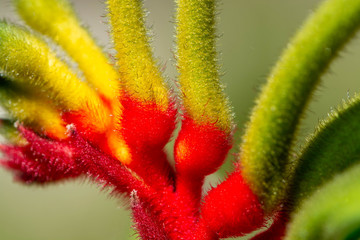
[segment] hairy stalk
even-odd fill
[[[167,109],[169,102],[168,90],[165,84],[151,50],[149,37],[145,26],[144,11],[142,7],[142,1],[138,0],[126,0],[122,1],[114,0],[108,0],[109,18],[112,29],[112,35],[114,43],[114,47],[117,52],[116,57],[122,84],[126,92],[131,96],[142,101],[155,101],[157,105],[165,110]]]
[[[18,12],[25,22],[35,30],[43,34],[48,36],[63,48],[78,64],[88,82],[99,92],[106,98],[111,101],[117,96],[119,90],[118,75],[114,68],[110,65],[108,60],[103,53],[101,48],[97,45],[86,29],[82,27],[70,3],[65,0],[14,0]],[[91,64],[88,62],[91,58]]]
[[[48,135],[54,138],[64,139],[67,138],[65,126],[64,122],[61,118],[59,110],[54,109],[47,105],[42,104],[44,100],[40,98],[33,96],[33,94],[27,92],[22,89],[17,88],[16,86],[7,79],[0,77],[0,100],[1,104],[8,112],[13,119],[17,119],[27,126],[32,126],[34,130],[40,133]],[[27,109],[27,111],[23,111],[23,109]]]
[[[332,0],[323,2],[316,12],[310,16],[283,53],[280,59],[269,76],[267,84],[263,89],[251,116],[241,147],[240,159],[243,170],[244,177],[261,199],[267,212],[272,211],[284,193],[286,169],[289,159],[288,155],[299,121],[311,95],[318,83],[321,76],[342,47],[354,34],[360,23],[360,0]]]
[[[214,172],[221,166],[231,145],[232,116],[228,101],[224,94],[219,78],[219,68],[217,62],[215,27],[216,0],[177,0],[176,24],[177,52],[177,62],[181,95],[183,103],[183,114],[182,127],[175,144],[175,158],[177,174],[177,184],[176,188],[179,194],[184,197],[184,201],[192,202],[195,215],[199,214],[202,187],[205,176]]]
[[[177,12],[177,54],[178,59],[177,63],[179,74],[179,81],[181,88],[183,102],[186,113],[199,124],[213,123],[226,131],[231,131],[232,123],[232,114],[229,105],[228,100],[223,93],[223,89],[219,81],[219,68],[217,62],[215,27],[215,9],[216,5],[214,0],[193,1],[189,0],[177,0],[178,9]]]

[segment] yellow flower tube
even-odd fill
[[[0,22],[0,70],[2,74],[20,85],[27,86],[31,92],[35,92],[48,98],[61,110],[65,112],[78,112],[83,125],[96,132],[103,132],[107,129],[110,119],[110,113],[94,90],[78,79],[65,63],[58,59],[43,41],[21,28],[4,22]]]
[[[156,62],[153,57],[144,21],[144,16],[141,1],[137,0],[108,0],[109,17],[112,27],[114,46],[117,53],[117,63],[124,88],[129,95],[145,102],[154,102],[159,106],[166,110],[168,105],[168,90],[161,75]]]
[[[37,31],[52,38],[58,44],[79,64],[79,67],[83,72],[87,81],[101,94],[110,100],[114,100],[119,93],[118,75],[114,68],[110,65],[108,60],[101,50],[97,45],[86,29],[82,27],[70,3],[66,0],[15,0],[15,5],[18,12],[28,25]]]
[[[61,118],[60,112],[54,109],[47,105],[44,105],[43,99],[35,97],[20,91],[13,86],[7,87],[9,84],[8,80],[0,77],[1,84],[0,93],[0,101],[2,106],[8,111],[12,118],[19,120],[23,124],[30,127],[38,132],[46,135],[53,138],[59,139],[63,139],[67,137],[65,124]]]

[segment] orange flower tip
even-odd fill
[[[125,142],[121,135],[120,135],[118,131],[110,130],[107,136],[108,141],[107,142],[108,146],[107,147],[109,150],[112,156],[119,160],[119,161],[125,165],[129,165],[132,161],[132,157],[131,152],[128,146]]]
[[[119,147],[115,149],[114,154],[115,158],[119,160],[119,161],[125,165],[129,165],[130,164],[132,160],[131,155],[129,149],[126,145],[120,145],[122,146],[117,146]]]
[[[100,93],[99,92],[99,97],[106,108],[113,110],[114,108],[118,103],[118,102],[117,98],[113,99],[110,98]]]
[[[223,163],[232,145],[232,139],[231,135],[220,129],[213,124],[209,124],[201,125],[196,123],[191,119],[186,116],[182,123],[182,127],[176,140],[174,149],[175,155],[176,168],[179,173],[195,176],[206,176],[216,171]]]
[[[104,134],[100,137],[92,139],[91,141],[97,145],[100,146],[101,149],[115,158],[125,165],[129,165],[130,164],[132,160],[132,156],[129,148],[122,137],[117,131],[113,130],[109,130],[108,132]],[[74,134],[77,130],[75,124],[71,123],[73,124],[69,124],[66,126],[67,132],[66,131],[68,137]],[[106,140],[108,141],[103,141],[104,138],[108,139]]]
[[[36,132],[40,135],[46,136],[52,139],[57,140],[64,140],[68,138],[67,130],[65,126],[56,124],[52,124],[51,126],[47,125],[48,126],[42,126],[41,128],[33,127],[30,125],[26,125],[26,124],[24,125],[28,127],[31,129]],[[17,121],[15,122],[14,123],[14,127],[18,129],[23,125],[19,122],[21,121]]]
[[[49,137],[54,139],[61,140],[67,139],[70,136],[67,133],[67,127],[65,127],[61,125],[57,125],[50,128],[44,129],[44,133]]]
[[[100,137],[105,134],[108,129],[110,128],[112,119],[110,112],[105,108],[99,108],[94,111],[90,109],[85,108],[80,110],[74,111],[64,112],[62,116],[64,121],[70,124],[74,124],[76,127],[76,129],[82,136],[91,141],[96,141]]]

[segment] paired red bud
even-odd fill
[[[153,102],[145,102],[126,95],[125,93],[121,99],[121,105],[123,106],[123,110],[121,122],[121,128],[122,135],[131,149],[141,151],[152,149],[154,148],[162,150],[167,142],[168,142],[175,127],[175,122],[177,110],[172,102],[166,106],[160,106]]]
[[[180,174],[197,177],[203,177],[214,172],[222,165],[231,146],[232,142],[232,137],[214,124],[198,124],[193,120],[186,116],[182,123],[181,131],[180,131],[175,144],[175,153],[176,171]]]
[[[223,238],[233,236],[241,236],[247,233],[249,233],[257,229],[262,226],[264,219],[264,213],[261,205],[256,195],[252,191],[241,175],[241,171],[236,171],[230,175],[226,181],[224,181],[215,188],[211,189],[205,198],[201,210],[202,220],[214,231],[218,233],[219,237]]]
[[[131,161],[127,163],[127,166],[143,178],[146,183],[154,187],[158,187],[173,186],[174,172],[168,161],[167,157],[163,149],[165,145],[169,140],[175,128],[175,123],[177,110],[172,102],[166,106],[160,106],[151,101],[147,102],[142,101],[130,96],[123,94],[121,101],[123,108],[121,123],[121,127],[118,131],[128,145],[131,156]]]

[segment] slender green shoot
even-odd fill
[[[241,147],[240,159],[245,179],[260,198],[264,205],[264,209],[269,212],[273,210],[278,202],[283,196],[285,187],[284,180],[286,174],[286,167],[289,161],[289,152],[302,114],[312,94],[319,82],[321,76],[346,42],[353,36],[360,24],[360,0],[331,0],[323,2],[317,10],[312,14],[287,47],[268,78],[268,82],[264,87],[251,116]]]
[[[168,105],[168,90],[153,55],[150,45],[150,40],[145,25],[144,13],[141,0],[108,0],[109,19],[112,27],[112,35],[114,43],[114,47],[117,52],[116,56],[122,84],[126,92],[131,96],[142,101],[149,102],[147,101],[155,102],[165,110]]]
[[[216,43],[215,14],[216,1],[212,0],[177,0],[177,15],[176,19],[177,23],[177,64],[179,73],[180,91],[181,89],[183,103],[186,113],[199,124],[213,123],[222,129],[228,132],[232,129],[232,115],[228,100],[225,96],[219,80],[219,67],[217,61]]]

